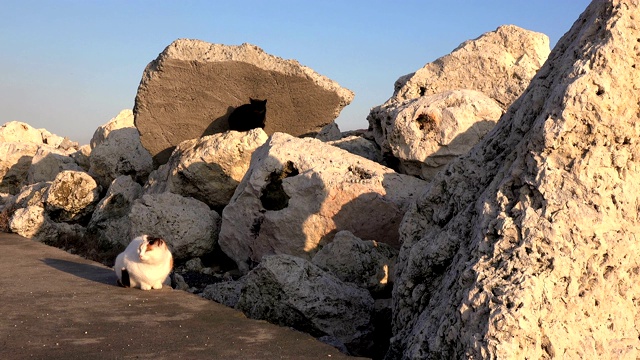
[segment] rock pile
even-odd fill
[[[562,39],[524,93],[510,108],[487,138],[436,176],[405,217],[400,231],[402,243],[393,298],[393,335],[388,359],[493,358],[638,358],[640,352],[638,302],[640,295],[637,249],[639,160],[640,148],[638,90],[640,86],[637,65],[640,61],[640,30],[636,24],[640,14],[640,4],[636,1],[593,1]]]
[[[332,121],[353,94],[296,62],[273,57],[252,46],[227,47],[189,40],[174,41],[145,71],[133,111],[126,110],[97,130],[89,145],[83,147],[16,121],[0,127],[0,228],[88,255],[110,264],[133,237],[145,233],[166,238],[177,262],[173,287],[188,290],[243,311],[246,315],[306,331],[350,354],[381,358],[469,358],[638,357],[638,263],[634,255],[637,217],[640,142],[637,63],[640,52],[640,34],[634,20],[640,17],[639,2],[594,1],[541,65],[548,53],[547,37],[509,25],[465,43],[446,56],[397,81],[394,96],[369,114],[370,131],[342,133]],[[224,130],[224,116],[251,96],[269,98],[268,127],[242,132]],[[317,132],[317,137],[297,137]]]

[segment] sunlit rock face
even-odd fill
[[[242,271],[246,271],[261,261],[262,257],[269,254],[290,254],[310,260],[321,245],[331,242],[337,231],[348,230],[361,239],[383,242],[398,248],[398,226],[413,197],[427,185],[425,181],[410,176],[398,174],[391,169],[318,140],[309,138],[299,139],[283,133],[276,133],[263,145],[254,152],[248,172],[236,190],[229,204],[224,208],[219,242],[222,250],[236,262]]]
[[[250,98],[267,100],[266,123],[264,130],[270,135],[276,132],[286,132],[295,136],[316,134],[324,126],[334,121],[342,109],[352,101],[354,94],[331,80],[294,60],[287,60],[266,53],[257,46],[246,44],[230,46],[189,39],[178,39],[171,44],[145,69],[136,97],[134,110],[135,124],[142,136],[142,142],[152,155],[156,164],[164,164],[175,146],[184,141],[228,130],[227,118],[236,107],[248,103]]]
[[[368,117],[369,127],[372,135],[386,157],[397,160],[398,171],[430,180],[450,161],[465,153],[489,132],[507,108],[520,96],[549,54],[549,40],[546,35],[506,24],[473,40],[466,41],[450,53],[430,63],[413,73],[401,77],[396,81],[394,94],[384,104],[372,108]]]
[[[507,111],[491,133],[467,154],[456,160],[439,173],[406,214],[400,229],[401,249],[393,298],[393,336],[388,359],[485,358],[513,359],[536,358],[637,358],[640,354],[638,301],[640,274],[637,234],[640,227],[638,212],[640,173],[640,106],[638,102],[640,50],[640,4],[636,1],[593,1],[562,39],[521,97]]]

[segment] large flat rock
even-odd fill
[[[250,44],[231,46],[209,43],[197,40],[179,39],[170,44],[145,70],[136,97],[134,110],[135,124],[141,134],[142,143],[152,155],[157,165],[165,163],[174,147],[183,141],[228,130],[227,118],[234,108],[249,102],[249,98],[267,99],[267,117],[265,130],[269,136],[275,132],[284,132],[297,136],[316,133],[324,126],[334,121],[342,109],[352,101],[354,94],[331,80],[294,60],[287,60],[268,54],[258,47]]]

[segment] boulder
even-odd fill
[[[399,169],[401,173],[418,176],[428,181],[449,162],[468,151],[490,131],[503,113],[502,109],[497,102],[480,92],[472,90],[453,90],[425,96],[373,109],[368,117],[376,117],[378,131],[373,132],[377,143],[384,153],[389,153],[399,160]]]
[[[58,174],[65,170],[84,171],[68,153],[67,151],[57,149],[46,145],[42,145],[38,149],[31,160],[31,164],[27,173],[27,184],[33,184],[41,182],[53,181]]]
[[[142,234],[147,234],[161,237],[166,240],[169,245],[175,260],[186,260],[207,254],[213,250],[217,241],[220,225],[220,215],[198,200],[167,192],[159,194],[147,194],[136,200],[131,209],[129,216],[131,220],[131,239]]]
[[[139,132],[132,124],[132,117],[130,112],[123,111],[115,118],[96,131],[92,140],[93,147],[90,156],[90,166],[89,173],[95,177],[101,186],[107,188],[114,179],[121,175],[129,175],[134,177],[136,181],[143,184],[153,169],[153,162],[150,154],[142,145]]]
[[[640,82],[636,67],[640,60],[639,1],[593,1],[551,52],[549,58],[520,98],[510,107],[491,133],[467,154],[454,161],[436,176],[405,216],[400,231],[403,243],[398,260],[393,297],[393,336],[387,359],[484,358],[512,359],[567,358],[631,359],[639,357],[640,280],[637,233],[640,229],[638,214],[640,171],[640,143],[638,90]]]
[[[236,307],[252,319],[263,319],[279,325],[292,327],[318,337],[328,336],[337,340],[357,355],[359,350],[370,346],[372,328],[371,321],[374,305],[374,300],[367,291],[350,284],[345,283],[306,260],[288,255],[275,255],[266,257],[262,263],[243,278],[245,284]]]
[[[94,240],[103,248],[114,247],[121,247],[124,249],[129,243],[132,238],[130,237],[131,221],[129,214],[135,200],[139,198],[142,194],[142,187],[129,176],[121,175],[112,182],[104,198],[98,203],[87,227],[87,232],[92,235]]]
[[[23,143],[30,143],[39,145],[43,144],[42,132],[25,123],[17,121],[13,121],[3,124],[0,128],[0,143],[10,143],[14,142]]]
[[[361,136],[346,136],[348,137],[341,138],[337,140],[327,141],[328,144],[335,146],[349,152],[349,153],[357,155],[378,163],[382,163],[383,159],[381,150],[374,142]]]
[[[46,242],[63,238],[76,239],[82,239],[84,236],[84,228],[77,224],[58,223],[51,220],[47,215],[44,208],[40,206],[35,205],[17,209],[12,215],[9,224],[11,231],[21,236],[42,242]]]
[[[355,284],[374,293],[389,289],[391,289],[398,250],[386,244],[371,240],[361,240],[348,231],[344,230],[337,233],[332,242],[323,247],[312,259],[312,263],[324,270],[334,275],[342,281]]]
[[[81,171],[66,170],[59,173],[52,182],[48,189],[44,200],[45,208],[49,217],[56,222],[76,222],[81,221],[90,216],[99,200],[100,188],[93,178],[88,174]]]
[[[544,34],[527,30],[513,25],[504,25],[491,32],[487,32],[476,39],[469,40],[461,44],[449,54],[439,58],[413,73],[400,77],[394,85],[394,94],[387,102],[397,102],[456,89],[467,89],[479,91],[493,99],[506,109],[520,96],[538,70],[546,60],[549,54],[549,38]]]
[[[237,305],[244,287],[244,281],[226,281],[208,285],[204,289],[201,296],[205,298],[233,308]]]
[[[257,46],[246,44],[235,46],[213,44],[198,40],[178,39],[171,44],[153,61],[146,67],[136,95],[134,111],[136,128],[140,131],[142,143],[152,155],[156,164],[165,164],[174,147],[184,141],[228,130],[227,119],[234,108],[249,102],[249,98],[267,99],[266,125],[264,129],[269,136],[275,132],[287,132],[295,136],[317,133],[322,127],[334,121],[343,107],[350,103],[354,95],[350,90],[341,87],[335,82],[292,60],[286,60],[266,53]]]
[[[63,151],[68,154],[77,150],[79,146],[76,142],[72,142],[67,139],[51,133],[44,129],[36,129],[25,123],[17,121],[12,121],[2,125],[0,128],[0,143],[9,143],[13,142],[22,143],[29,143],[39,145],[47,145],[53,148]]]
[[[98,146],[107,139],[108,135],[113,131],[125,128],[131,128],[135,127],[134,122],[134,118],[132,109],[124,109],[113,118],[108,121],[107,123],[100,126],[96,129],[90,141],[90,148],[93,149]]]
[[[325,142],[339,140],[342,138],[342,134],[337,123],[331,122],[323,127],[318,133],[315,137],[317,139]]]
[[[90,160],[91,148],[89,144],[86,144],[81,146],[75,151],[69,154],[74,161],[84,170],[82,171],[88,172],[90,168]]]
[[[31,161],[40,146],[30,142],[0,142],[0,192],[13,194],[17,194],[20,190],[27,182],[28,172],[31,165]]]
[[[426,182],[413,177],[399,174],[388,168],[312,138],[298,138],[282,133],[276,133],[262,146],[255,151],[248,171],[222,214],[222,224],[219,242],[221,249],[238,264],[241,271],[246,272],[266,254],[290,254],[310,260],[319,245],[329,243],[337,231],[348,230],[360,238],[373,239],[399,248],[398,227],[414,196],[426,186]]]
[[[41,182],[30,185],[24,186],[18,194],[14,197],[10,203],[13,209],[25,208],[31,206],[39,206],[43,208],[47,193],[51,185],[51,182]]]
[[[148,187],[147,193],[157,193],[167,191],[187,197],[192,197],[201,201],[215,209],[221,209],[228,204],[236,188],[248,170],[252,153],[269,139],[263,130],[258,128],[247,132],[230,131],[183,142],[175,149],[166,165],[166,169],[159,170],[154,178],[158,185]],[[160,175],[167,175],[163,180]]]

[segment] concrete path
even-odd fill
[[[0,359],[226,359],[354,359],[304,333],[256,320],[247,319],[242,313],[186,292],[169,289],[146,291],[117,287],[112,269],[66,252],[13,234],[0,233]]]

